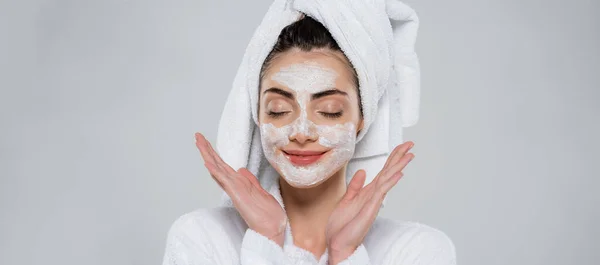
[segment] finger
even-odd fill
[[[219,159],[220,158],[219,156],[213,148],[209,141],[204,137],[202,137],[202,144],[203,148],[210,157],[212,161],[214,166],[221,168],[220,162]]]
[[[387,181],[391,176],[398,172],[402,171],[410,161],[414,158],[414,154],[412,153],[408,153],[401,157],[401,158],[397,163],[393,164],[387,169],[386,170],[381,172],[380,175],[377,180],[378,186],[383,183]]]
[[[393,158],[400,148],[402,148],[402,144],[397,146],[393,149],[393,150],[388,157],[388,158],[382,169],[385,169],[390,163],[390,162]]]
[[[398,172],[391,177],[385,182],[384,182],[380,188],[380,192],[383,193],[383,197],[385,197],[390,190],[394,187],[403,176],[404,175],[402,172]]]
[[[206,145],[206,140],[202,134],[198,133],[195,134],[196,140],[196,145],[199,150],[204,161],[207,162],[212,163],[214,166],[215,162],[213,156],[209,153],[208,145]]]
[[[390,161],[390,166],[394,164],[411,149],[414,145],[415,144],[411,141],[408,141],[398,146],[398,148],[397,152],[390,156],[389,163]]]
[[[369,195],[372,191],[376,185],[377,175],[376,178],[372,180],[366,185],[363,188],[361,192],[367,195],[364,195],[370,197],[372,195]],[[381,175],[381,172],[380,173]]]
[[[402,157],[407,152],[411,149],[414,144],[410,141],[397,146],[396,147],[389,156],[387,160],[379,174],[374,178],[373,182],[378,182],[382,175],[384,175],[389,171],[389,167],[391,167],[398,162],[398,159]]]
[[[220,156],[214,149],[209,141],[206,141],[206,143],[208,147],[210,153],[214,159],[216,163],[216,165],[229,174],[229,176],[235,176],[236,171],[231,168],[228,164],[224,162]]]
[[[217,173],[219,169],[213,164],[208,162],[205,162],[205,166],[208,170],[211,176],[217,183],[224,191],[228,193],[227,190],[225,183],[226,180],[222,179],[220,179],[220,173]]]
[[[363,186],[365,182],[366,176],[366,172],[363,170],[358,170],[354,175],[351,180],[347,188],[347,190],[343,198],[343,200],[350,200],[354,198],[356,196]]]
[[[404,175],[402,171],[407,164],[414,158],[414,154],[410,153],[408,153],[400,160],[397,166],[402,167],[401,169],[396,172],[392,173],[392,174],[387,180],[382,182],[380,186],[381,186],[381,189],[385,196],[387,193],[400,179]]]
[[[205,162],[205,167],[207,163],[208,164],[213,165],[211,174],[215,175],[223,173],[220,173],[225,171],[216,165],[216,161],[214,160],[214,156],[212,155],[208,145],[206,144],[207,142],[203,135],[202,135],[198,133],[196,135],[198,140],[196,143],[197,147],[198,147]]]
[[[252,174],[248,169],[244,168],[240,168],[237,172],[244,177],[249,180],[254,187],[256,189],[260,192],[266,195],[270,195],[270,193],[265,190],[261,185],[260,182],[257,177]]]
[[[227,177],[227,173],[220,167],[217,165],[213,155],[212,156],[211,151],[206,143],[207,143],[206,139],[202,136],[201,136],[197,145],[204,160],[204,165],[206,166],[208,164],[212,165],[211,170],[209,170],[212,176],[215,177],[219,178],[219,181],[223,182],[225,177]]]
[[[237,172],[247,179],[256,187],[260,187],[262,188],[258,180],[248,169],[244,168],[240,168]]]
[[[223,167],[220,162],[220,158],[218,154],[215,152],[210,143],[204,136],[203,134],[197,133],[197,145],[198,147],[201,151],[206,161],[210,161],[213,165],[222,170],[226,171],[226,168]]]

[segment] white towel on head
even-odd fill
[[[359,81],[359,88],[363,109],[364,127],[357,137],[357,142],[354,155],[348,164],[346,179],[347,183],[357,170],[364,168],[367,174],[366,185],[378,174],[392,149],[402,142],[402,128],[414,125],[419,118],[420,80],[419,62],[414,47],[419,23],[415,11],[398,0],[346,0],[342,1],[312,0],[275,0],[267,12],[261,23],[255,31],[246,50],[225,105],[218,128],[216,149],[226,163],[235,169],[245,167],[256,176],[268,192],[278,179],[275,171],[264,157],[259,135],[258,120],[259,75],[263,62],[275,44],[282,29],[300,18],[303,13],[322,23],[329,31],[356,70]],[[229,197],[224,193],[225,204],[231,204]]]

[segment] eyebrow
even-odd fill
[[[283,96],[287,98],[292,99],[294,98],[293,94],[284,90],[274,87],[270,87],[272,88],[267,89],[262,93],[265,94],[268,92],[275,93]]]
[[[349,95],[345,92],[334,88],[332,89],[331,89],[312,94],[311,99],[311,100],[315,100],[323,97],[337,94],[345,96]],[[268,92],[275,93],[283,96],[290,99],[294,99],[294,97],[292,93],[286,91],[279,88],[274,87],[270,87],[272,88],[267,89],[262,93],[265,94]]]
[[[340,95],[347,96],[347,93],[343,91],[333,88],[334,89],[327,90],[313,94],[312,93],[311,100],[315,100],[326,96],[338,94]]]

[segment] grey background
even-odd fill
[[[195,208],[216,206],[221,192],[204,169],[193,139],[193,132],[202,131],[214,143],[219,115],[245,48],[271,1],[114,1],[51,0],[45,1],[1,1],[0,8],[0,264],[161,264],[167,230],[176,217]],[[390,194],[382,215],[396,219],[418,221],[440,229],[455,241],[459,265],[496,264],[597,264],[600,259],[598,175],[600,71],[600,2],[589,0],[559,1],[514,0],[410,1],[422,19],[417,48],[422,64],[422,110],[420,123],[405,131],[406,139],[414,141],[416,157],[395,189]]]

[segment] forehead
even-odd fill
[[[308,52],[295,49],[284,53],[274,58],[265,74],[261,91],[276,83],[280,84],[294,90],[299,88],[311,90],[325,88],[336,88],[340,90],[354,90],[353,79],[354,78],[348,63],[341,53],[327,50],[315,50]]]
[[[322,66],[311,61],[307,61],[303,63],[299,63],[281,67],[278,72],[273,73],[271,76],[271,80],[281,84],[293,90],[304,91],[311,93],[316,93],[326,89],[331,89],[336,87],[336,80],[338,76],[337,72],[331,68]]]

